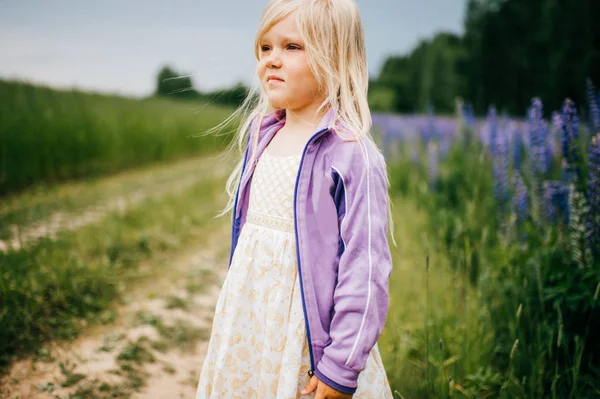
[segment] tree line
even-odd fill
[[[436,34],[432,39],[422,41],[408,54],[388,57],[376,78],[370,82],[370,102],[376,110],[403,112],[423,112],[429,104],[438,112],[453,112],[457,96],[472,105],[476,113],[483,114],[489,105],[495,105],[497,110],[520,116],[530,104],[532,97],[540,97],[549,110],[558,109],[567,96],[583,109],[586,103],[585,79],[590,78],[596,85],[600,85],[600,0],[468,0],[464,22],[464,33],[460,35],[444,32]]]

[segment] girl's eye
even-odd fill
[[[289,44],[287,48],[291,50],[299,50],[302,49],[298,46],[294,44]],[[266,52],[270,50],[270,47],[267,45],[263,45],[265,46],[261,46],[261,50],[262,52]]]

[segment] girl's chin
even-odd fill
[[[278,109],[281,108],[286,108],[290,103],[290,99],[283,98],[279,96],[270,96],[269,99],[269,103],[274,107]]]

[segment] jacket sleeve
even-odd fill
[[[324,354],[316,366],[315,375],[326,384],[342,392],[355,393],[359,373],[364,369],[371,350],[376,343],[383,329],[387,315],[389,303],[389,278],[392,268],[392,263],[387,234],[388,226],[388,190],[389,184],[384,157],[378,152],[368,152],[364,160],[359,150],[352,158],[351,165],[342,172],[333,166],[333,172],[337,181],[335,194],[343,249],[339,257],[337,285],[334,291],[334,304],[333,315],[330,327],[330,344],[324,348]]]

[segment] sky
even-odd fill
[[[266,0],[173,0],[169,1],[143,0],[52,0],[0,0],[0,79],[22,79],[59,88],[70,88],[137,97],[142,97],[153,93],[156,85],[156,75],[162,66],[169,65],[180,75],[191,75],[196,90],[209,91],[232,86],[239,82],[251,85],[255,76],[254,37]],[[437,31],[447,31],[461,34],[466,0],[356,0],[364,24],[369,74],[375,78],[387,56],[409,53],[422,39],[431,38]]]

